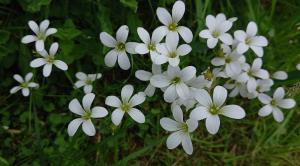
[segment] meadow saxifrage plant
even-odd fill
[[[75,76],[78,80],[74,83],[70,81],[75,88],[83,88],[84,93],[82,106],[76,98],[70,101],[69,110],[79,116],[69,123],[67,130],[68,136],[74,136],[81,124],[84,133],[89,136],[94,136],[97,132],[92,120],[94,118],[104,118],[109,114],[114,127],[121,127],[123,118],[128,114],[138,125],[142,123],[149,123],[146,116],[152,112],[144,109],[142,104],[150,97],[158,102],[166,102],[170,107],[169,112],[159,112],[162,114],[173,115],[174,120],[166,117],[160,119],[160,126],[170,133],[166,142],[168,149],[174,149],[181,144],[185,152],[189,155],[193,153],[192,135],[205,118],[205,125],[209,134],[216,135],[220,129],[220,115],[233,119],[243,119],[251,108],[256,110],[259,116],[264,117],[272,114],[276,121],[281,123],[284,119],[284,115],[281,109],[291,109],[297,104],[293,98],[284,99],[285,93],[283,87],[277,88],[274,93],[274,80],[285,80],[289,77],[285,71],[279,70],[274,72],[264,69],[264,63],[263,59],[264,49],[269,43],[266,37],[258,35],[258,28],[256,23],[252,21],[248,23],[246,31],[241,30],[233,31],[233,24],[237,21],[237,17],[227,19],[225,14],[207,15],[205,21],[206,29],[200,30],[199,37],[204,41],[209,49],[208,53],[213,53],[213,58],[206,60],[213,65],[202,64],[204,71],[199,70],[191,64],[182,63],[191,51],[193,44],[187,45],[193,41],[193,32],[187,27],[179,24],[185,14],[185,3],[179,0],[173,4],[171,15],[166,8],[158,7],[156,11],[158,19],[163,25],[156,28],[151,32],[142,27],[137,27],[137,34],[142,42],[127,42],[129,31],[128,25],[121,25],[116,32],[115,38],[106,32],[101,32],[99,36],[102,44],[111,49],[104,57],[105,66],[114,67],[117,63],[121,70],[129,70],[133,64],[133,58],[129,61],[131,54],[140,54],[135,56],[142,56],[151,60],[152,69],[140,69],[131,73],[135,72],[135,77],[142,82],[146,82],[143,92],[134,93],[134,86],[129,84],[121,85],[121,97],[113,96],[105,96],[105,105],[113,107],[113,111],[108,111],[103,107],[90,107],[96,96],[104,95],[91,93],[95,84],[101,84],[95,81],[103,76],[94,70],[95,74],[86,74],[82,72],[76,72]],[[30,29],[36,34],[23,37],[22,43],[28,43],[35,42],[35,51],[41,56],[31,61],[30,66],[36,68],[43,66],[43,76],[47,78],[51,74],[53,65],[60,69],[65,71],[66,76],[71,79],[67,72],[69,66],[64,62],[56,58],[59,44],[56,42],[52,43],[48,53],[45,48],[45,41],[48,36],[57,32],[56,28],[48,28],[49,20],[43,20],[39,26],[33,21],[28,22]],[[29,96],[29,88],[37,88],[38,84],[31,81],[33,74],[29,73],[23,78],[19,75],[14,75],[14,79],[18,81],[21,85],[12,88],[10,92],[15,93],[21,89],[24,96]],[[250,107],[248,103],[261,101],[262,108]],[[143,112],[136,107],[142,107]],[[105,78],[106,73],[101,71]],[[299,63],[296,67],[300,70]],[[201,49],[197,45],[196,49]],[[268,96],[272,93],[273,97]]]

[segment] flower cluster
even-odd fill
[[[160,124],[162,128],[171,133],[166,142],[168,149],[175,149],[180,143],[187,154],[193,154],[191,135],[198,127],[198,123],[205,118],[205,125],[208,132],[214,135],[220,130],[220,115],[233,119],[242,119],[246,116],[246,112],[241,106],[229,103],[233,97],[253,100],[257,98],[264,106],[258,110],[258,115],[263,117],[272,114],[275,120],[281,122],[285,117],[280,109],[292,109],[296,104],[293,99],[285,99],[285,90],[281,87],[277,88],[272,97],[268,96],[272,90],[274,80],[285,80],[288,76],[285,71],[277,71],[272,73],[263,68],[263,61],[264,47],[268,46],[268,41],[264,36],[258,35],[258,26],[252,21],[248,23],[246,30],[238,30],[231,33],[234,22],[238,19],[234,17],[227,19],[223,13],[207,16],[205,22],[206,28],[199,33],[199,37],[205,40],[209,49],[214,49],[215,56],[211,60],[211,66],[199,74],[196,67],[192,66],[179,67],[180,61],[192,51],[192,47],[188,43],[193,41],[193,32],[187,27],[179,24],[185,13],[185,3],[179,0],[174,3],[171,14],[167,9],[161,7],[157,8],[156,13],[159,21],[163,24],[155,29],[150,34],[144,27],[137,27],[137,33],[142,42],[127,42],[129,31],[128,25],[123,25],[117,30],[115,38],[106,32],[101,32],[99,36],[103,45],[112,49],[104,57],[105,66],[114,67],[117,63],[122,70],[129,70],[131,66],[128,54],[149,55],[152,63],[152,71],[138,70],[135,73],[136,78],[144,82],[149,82],[144,91],[134,94],[134,87],[130,85],[122,86],[121,97],[111,96],[106,97],[105,104],[114,108],[111,114],[111,121],[116,126],[120,125],[126,113],[137,123],[145,123],[146,117],[137,106],[141,104],[149,97],[153,96],[158,88],[162,93],[164,101],[170,104],[174,120],[167,117],[160,119]],[[75,75],[78,80],[74,85],[75,89],[83,87],[85,94],[81,105],[77,99],[73,99],[69,105],[69,110],[81,117],[70,121],[67,132],[72,137],[82,123],[82,131],[89,136],[95,135],[96,130],[91,120],[93,118],[103,118],[109,114],[106,108],[98,106],[91,108],[92,103],[95,98],[93,91],[93,83],[102,77],[102,73],[90,74],[79,72]],[[45,20],[38,26],[34,21],[29,21],[29,27],[34,31],[35,35],[27,35],[22,40],[23,44],[35,41],[35,47],[37,52],[41,57],[35,59],[29,65],[34,68],[43,66],[43,75],[46,77],[50,76],[53,65],[62,70],[67,70],[68,66],[62,60],[57,60],[55,55],[58,49],[58,43],[51,44],[49,54],[44,48],[44,43],[47,37],[58,30],[49,27],[49,21]],[[29,88],[38,87],[37,83],[30,82],[33,73],[28,73],[24,79],[18,75],[13,76],[22,85],[14,87],[11,91],[12,94],[21,89],[24,96],[28,96]],[[254,53],[255,58],[248,58]],[[182,111],[183,106],[186,111]]]

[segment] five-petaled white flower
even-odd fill
[[[25,79],[23,79],[20,75],[16,74],[13,77],[16,81],[20,83],[20,85],[18,86],[13,87],[10,91],[11,94],[15,93],[20,90],[22,90],[22,93],[24,97],[29,96],[30,92],[29,88],[38,88],[39,86],[39,84],[34,82],[31,82],[32,76],[33,78],[33,73],[29,72],[31,73],[26,74]]]
[[[138,109],[134,108],[136,106],[144,102],[145,100],[145,95],[142,91],[132,96],[134,89],[132,85],[126,85],[122,88],[121,93],[121,101],[118,97],[114,96],[108,96],[106,99],[105,104],[109,106],[117,108],[113,111],[111,118],[113,123],[117,126],[121,123],[122,120],[125,113],[128,113],[131,118],[135,121],[139,123],[144,123],[145,121],[145,117],[143,113]]]
[[[159,65],[163,64],[167,62],[171,65],[174,66],[178,66],[180,62],[180,56],[184,56],[191,52],[192,48],[187,44],[183,44],[178,47],[178,44],[179,40],[178,36],[171,36],[168,38],[166,38],[166,43],[161,44],[157,45],[157,49],[160,54],[161,52],[161,55],[155,57],[154,59],[154,63]]]
[[[78,80],[75,84],[76,89],[77,88],[81,88],[80,87],[84,86],[84,91],[87,95],[87,93],[91,93],[93,89],[93,82],[96,80],[101,78],[102,76],[102,74],[101,73],[95,74],[86,74],[82,72],[77,72],[75,76],[76,76]]]
[[[226,75],[230,76],[230,77],[235,75],[240,74],[242,68],[242,64],[245,63],[245,57],[242,55],[237,53],[236,50],[234,50],[232,51],[230,47],[227,45],[223,44],[221,45],[222,51],[221,56],[216,57],[211,60],[211,63],[215,66],[221,66],[225,65],[225,69]]]
[[[142,81],[150,81],[150,80],[152,76],[157,74],[161,74],[161,66],[159,65],[152,64],[152,73],[147,71],[141,70],[136,71],[135,74],[136,78],[137,78]],[[149,84],[145,90],[146,91],[144,91],[146,95],[150,97],[154,95],[155,91],[156,88],[149,83]]]
[[[195,119],[198,120],[206,119],[205,124],[207,129],[209,133],[214,134],[218,132],[220,125],[220,120],[219,115],[223,115],[230,118],[237,119],[241,119],[245,117],[245,112],[243,108],[237,105],[226,105],[224,106],[227,96],[227,91],[224,87],[220,86],[216,86],[213,91],[213,99],[206,90],[199,90],[195,98],[199,103],[201,105],[192,110],[190,117]]]
[[[173,36],[174,39],[174,35],[175,36],[179,38],[179,34],[181,36],[186,43],[190,43],[192,41],[193,37],[193,35],[190,29],[184,26],[179,26],[178,23],[182,18],[184,14],[185,10],[185,4],[181,1],[176,1],[173,6],[172,11],[172,16],[165,8],[159,7],[157,8],[156,13],[160,22],[164,25],[157,28],[156,30],[163,32],[163,38],[166,34],[166,38]]]
[[[280,87],[276,89],[273,95],[273,98],[265,94],[260,94],[258,97],[261,103],[266,104],[266,105],[259,110],[258,115],[264,117],[270,115],[272,112],[274,119],[278,122],[279,122],[283,121],[284,117],[284,116],[280,108],[286,109],[290,109],[294,107],[296,104],[296,103],[293,99],[287,98],[289,99],[284,99],[285,93],[284,89],[281,87]]]
[[[115,66],[117,60],[121,69],[126,70],[130,69],[130,62],[126,52],[130,53],[131,54],[136,54],[135,50],[137,43],[133,42],[129,42],[125,43],[128,37],[129,29],[127,25],[123,25],[117,30],[116,35],[116,39],[112,37],[112,36],[105,32],[101,32],[100,35],[100,39],[103,44],[108,47],[113,48],[112,50],[111,50],[106,54],[104,59],[106,66],[111,67]]]
[[[38,52],[42,57],[43,58],[37,58],[32,61],[31,60],[30,66],[34,68],[35,68],[39,67],[44,66],[43,69],[43,76],[45,77],[49,77],[51,73],[53,64],[58,68],[64,71],[66,71],[68,68],[67,64],[64,62],[55,58],[55,53],[56,55],[59,46],[58,43],[54,43],[50,46],[49,53],[45,50]]]
[[[95,97],[95,94],[91,93],[84,95],[82,102],[82,107],[81,105],[77,99],[73,99],[69,104],[69,110],[74,113],[81,116],[80,118],[77,118],[71,121],[68,126],[68,132],[69,136],[73,136],[76,132],[80,125],[82,124],[82,128],[85,134],[89,136],[94,136],[96,132],[95,128],[91,120],[93,118],[102,118],[108,115],[108,111],[103,107],[98,106],[91,108],[92,103]]]
[[[150,53],[150,55],[152,62],[155,62],[155,58],[160,55],[158,54],[157,49],[156,47],[158,43],[159,44],[163,38],[162,32],[158,29],[154,30],[151,37],[151,39],[149,34],[144,28],[140,27],[137,30],[139,36],[143,42],[138,44],[137,45],[135,49],[136,53],[141,54],[145,54]]]
[[[184,150],[187,154],[191,155],[193,152],[193,147],[190,135],[191,132],[195,131],[198,126],[198,124],[197,120],[192,119],[188,119],[185,123],[183,120],[183,113],[180,107],[175,102],[171,107],[173,115],[173,116],[175,120],[168,118],[164,118],[160,119],[160,125],[167,131],[172,132],[167,139],[167,142],[166,142],[168,149],[173,149],[175,148],[181,143]]]
[[[248,26],[247,27],[246,32],[241,30],[238,30],[234,32],[234,36],[235,38],[239,43],[237,46],[237,51],[239,54],[243,54],[244,53],[250,48],[253,50],[258,57],[262,57],[263,55],[263,48],[261,47],[264,47],[268,45],[268,43],[267,39],[263,36],[256,36],[257,32],[257,26],[255,22],[249,22]]]
[[[253,62],[252,66],[250,68],[249,64],[245,63],[244,62],[243,69],[244,71],[238,76],[237,80],[241,82],[247,83],[247,89],[250,93],[255,91],[256,87],[257,87],[257,83],[255,78],[257,77],[263,79],[267,79],[269,78],[269,74],[267,70],[261,69],[262,65],[262,61],[261,58],[256,58]]]
[[[207,39],[207,46],[210,48],[215,48],[218,42],[218,40],[220,40],[225,44],[230,45],[233,43],[233,39],[231,35],[229,33],[225,33],[232,27],[233,24],[232,21],[226,20],[226,16],[224,20],[224,17],[220,15],[217,15],[217,17],[211,16],[213,15],[208,15],[206,18],[206,25],[208,29],[202,30],[199,34],[200,37],[203,38]]]
[[[30,28],[35,34],[36,35],[27,35],[22,38],[21,42],[25,44],[33,42],[35,42],[35,47],[37,52],[44,50],[44,43],[46,39],[48,36],[53,34],[57,32],[57,29],[55,28],[48,28],[49,24],[50,24],[49,20],[45,20],[40,23],[38,26],[36,22],[31,20],[31,21],[28,22],[28,24]]]
[[[161,88],[165,88],[164,95],[164,100],[171,103],[175,101],[178,97],[184,99],[186,99],[190,97],[190,91],[188,85],[187,87],[187,82],[191,80],[195,77],[196,73],[196,68],[192,66],[185,67],[181,71],[179,67],[172,67],[170,64],[166,72],[162,74],[158,74],[151,77],[150,82],[154,87]]]

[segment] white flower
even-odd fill
[[[87,95],[87,93],[91,93],[93,89],[93,83],[96,79],[100,79],[102,76],[102,74],[101,73],[93,74],[86,74],[82,72],[77,72],[75,76],[76,76],[78,80],[75,84],[76,89],[77,88],[81,88],[80,87],[84,86],[84,91]]]
[[[215,66],[221,66],[225,65],[225,69],[226,75],[230,76],[230,77],[235,75],[240,74],[242,68],[242,64],[245,63],[245,58],[244,56],[239,54],[234,50],[232,51],[230,47],[228,45],[222,44],[221,46],[223,53],[221,57],[216,57],[211,60],[211,63]]]
[[[265,104],[265,106],[260,109],[258,113],[258,115],[264,117],[270,115],[272,112],[274,119],[278,122],[279,122],[283,121],[284,117],[284,116],[280,108],[286,109],[290,109],[293,108],[296,104],[296,102],[292,99],[284,99],[285,92],[283,88],[281,87],[280,87],[276,89],[273,95],[273,98],[269,97],[268,95],[262,94],[259,95],[258,98],[259,99],[261,103]]]
[[[185,152],[190,155],[193,153],[193,147],[190,135],[191,132],[195,131],[198,126],[198,122],[197,121],[193,119],[188,119],[185,123],[183,120],[183,114],[181,108],[176,104],[172,104],[172,110],[173,116],[175,120],[168,118],[164,118],[160,119],[160,125],[167,131],[171,132],[173,133],[168,136],[166,143],[168,149],[172,149],[176,148],[179,144],[181,144]]]
[[[117,108],[113,111],[111,118],[113,123],[117,126],[121,123],[122,120],[125,113],[128,113],[131,118],[135,121],[139,123],[144,123],[145,121],[145,117],[143,113],[138,109],[134,108],[136,106],[144,102],[145,100],[145,95],[142,91],[132,96],[134,89],[132,85],[126,85],[122,88],[121,93],[121,101],[118,97],[114,96],[108,96],[106,99],[105,104],[109,106]]]
[[[269,79],[259,79],[255,82],[257,82],[257,87],[256,85],[255,91],[252,92],[247,94],[248,99],[252,99],[257,97],[259,95],[264,92],[266,92],[270,91],[271,87],[274,83],[273,80]]]
[[[213,99],[206,90],[199,90],[196,99],[199,103],[201,105],[197,107],[191,112],[190,117],[191,118],[198,120],[206,119],[205,124],[207,129],[209,133],[214,134],[218,132],[220,126],[220,122],[219,115],[223,115],[230,118],[237,119],[241,119],[245,117],[245,113],[244,109],[237,105],[227,105],[223,106],[226,100],[227,96],[227,91],[224,87],[220,86],[216,86],[213,91]]]
[[[119,65],[121,69],[126,70],[130,69],[130,62],[126,52],[130,53],[131,54],[136,54],[135,50],[137,43],[133,42],[129,42],[125,43],[128,37],[129,29],[127,25],[123,25],[117,30],[116,35],[116,39],[112,37],[112,36],[105,32],[101,32],[100,35],[100,39],[103,44],[108,47],[113,49],[108,52],[105,56],[105,59],[104,59],[106,66],[111,67],[115,66],[117,59]]]
[[[276,72],[272,74],[272,78],[279,80],[286,80],[288,77],[287,73],[284,71],[276,71]]]
[[[150,55],[152,62],[155,62],[155,58],[160,55],[159,54],[157,51],[157,46],[161,41],[163,38],[162,32],[158,29],[154,30],[151,37],[151,39],[149,34],[144,28],[140,27],[137,30],[139,36],[143,42],[136,45],[135,51],[139,54],[145,54],[150,53]]]
[[[141,70],[136,71],[135,74],[136,78],[137,78],[142,81],[150,81],[150,80],[152,76],[157,74],[161,74],[161,66],[159,65],[152,64],[152,73],[147,71]],[[145,90],[146,91],[144,91],[146,95],[150,97],[154,95],[155,91],[156,88],[149,83],[149,84]]]
[[[178,36],[171,36],[168,38],[166,38],[166,43],[161,44],[157,45],[157,49],[160,54],[161,52],[161,55],[155,57],[154,59],[154,63],[158,65],[159,65],[163,64],[167,62],[171,65],[174,66],[178,66],[180,62],[180,56],[184,56],[188,54],[192,49],[189,45],[185,44],[183,44],[178,47],[178,44],[179,40]]]
[[[300,63],[296,65],[297,70],[300,70]]]
[[[44,50],[38,53],[43,57],[41,58],[37,58],[32,61],[31,60],[30,66],[34,68],[38,68],[39,67],[44,66],[43,69],[43,76],[46,77],[50,76],[52,69],[53,64],[58,68],[65,71],[69,68],[68,67],[66,63],[60,60],[56,60],[55,55],[57,52],[59,46],[58,43],[53,43],[50,48],[49,51],[49,55],[48,52],[45,50]]]
[[[80,118],[77,118],[71,121],[68,126],[68,132],[69,136],[73,136],[76,132],[79,126],[82,124],[82,128],[85,134],[89,136],[94,136],[96,132],[93,124],[91,120],[91,118],[102,118],[106,116],[107,116],[108,112],[106,108],[98,106],[91,108],[92,103],[95,97],[95,94],[91,93],[84,95],[82,102],[82,107],[80,104],[78,100],[77,99],[73,99],[69,104],[69,110],[74,113],[81,116]]]
[[[150,80],[150,82],[154,87],[161,88],[165,88],[164,95],[164,100],[167,102],[173,102],[179,97],[183,99],[186,99],[190,97],[190,91],[188,85],[187,87],[187,82],[194,78],[196,73],[196,68],[192,66],[185,67],[181,71],[179,67],[173,67],[169,65],[167,70],[165,73],[152,76]]]
[[[190,43],[192,41],[193,37],[193,35],[190,29],[184,26],[179,26],[178,24],[179,22],[182,18],[184,14],[185,10],[185,4],[181,1],[176,1],[173,6],[172,11],[172,17],[171,15],[165,8],[159,7],[157,8],[156,13],[160,22],[165,25],[157,28],[156,30],[162,32],[163,36],[167,35],[166,38],[173,36],[172,38],[176,37],[179,38],[179,35],[181,36],[186,43]]]
[[[235,96],[239,95],[245,98],[248,96],[248,93],[246,84],[234,79],[229,81],[233,81],[234,82],[229,82],[224,85],[225,88],[229,90],[231,90],[231,91],[228,96],[231,97],[237,97]]]
[[[242,74],[238,76],[237,80],[241,82],[243,82],[247,84],[247,89],[250,93],[255,91],[255,89],[257,86],[256,80],[255,78],[257,77],[263,79],[267,79],[269,78],[269,74],[267,70],[261,69],[262,65],[262,61],[261,58],[256,58],[253,62],[252,66],[251,67],[247,64],[245,63],[243,67],[244,72],[242,72]]]
[[[57,29],[53,28],[48,28],[49,24],[50,24],[49,20],[45,20],[40,23],[38,26],[36,22],[31,20],[31,21],[28,22],[28,24],[30,28],[35,34],[36,35],[27,35],[22,38],[21,42],[25,44],[33,42],[35,42],[35,47],[37,52],[44,50],[44,43],[46,39],[48,36],[53,34],[57,32]]]
[[[218,40],[221,40],[224,44],[231,45],[233,41],[233,40],[232,36],[228,33],[225,33],[233,26],[232,21],[226,20],[226,16],[224,19],[224,17],[221,13],[221,15],[218,15],[215,17],[211,15],[208,15],[206,18],[206,27],[209,29],[202,30],[199,34],[200,37],[203,38],[207,39],[207,46],[210,48],[214,48],[217,44]]]
[[[20,90],[22,90],[22,93],[24,97],[29,96],[30,92],[29,88],[38,88],[39,86],[40,85],[34,82],[31,82],[32,76],[33,78],[33,73],[29,72],[31,73],[26,74],[25,79],[23,79],[20,75],[16,74],[13,77],[16,81],[20,83],[20,85],[18,86],[13,87],[10,91],[11,94],[13,94]]]
[[[247,27],[246,32],[241,30],[236,31],[234,32],[234,36],[237,41],[239,41],[239,43],[237,47],[237,52],[240,54],[242,54],[246,52],[249,48],[250,47],[255,53],[258,57],[262,57],[263,55],[263,48],[261,47],[264,47],[268,45],[268,43],[267,39],[263,36],[256,36],[257,32],[257,26],[255,22],[249,22],[248,26]]]

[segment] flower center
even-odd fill
[[[51,55],[46,58],[46,62],[49,64],[53,64],[55,59],[54,56]]]
[[[214,30],[212,33],[212,35],[214,38],[218,38],[220,34],[219,33],[218,31]]]
[[[128,103],[123,103],[121,107],[122,111],[127,112],[131,109],[131,105]]]
[[[214,115],[217,115],[218,114],[220,109],[214,105],[212,105],[209,110],[210,113]]]
[[[92,85],[93,81],[89,79],[88,79],[84,82],[88,85]]]
[[[41,32],[40,31],[37,35],[37,38],[40,40],[45,40],[46,38],[45,34]]]
[[[27,82],[23,82],[23,84],[22,82],[20,86],[23,88],[27,88],[28,87],[28,83]]]
[[[156,47],[154,43],[150,43],[148,46],[148,49],[151,51],[155,51],[156,49]]]
[[[207,80],[211,81],[213,79],[214,75],[210,69],[208,69],[204,74],[204,78]]]
[[[91,119],[91,111],[89,110],[85,110],[82,116],[81,117],[82,119],[87,120]]]
[[[271,101],[271,105],[274,106],[278,105],[277,104],[276,100],[272,99]]]
[[[176,31],[177,27],[177,24],[175,23],[171,23],[170,25],[169,23],[168,29],[171,31]]]
[[[253,77],[254,77],[254,74],[252,70],[250,70],[247,72],[248,76]]]
[[[225,61],[225,63],[231,63],[232,59],[230,58],[226,58]]]
[[[176,52],[170,52],[169,55],[170,58],[174,58],[178,56],[177,55]]]
[[[251,37],[247,37],[245,40],[245,44],[250,45],[252,42],[252,38]]]
[[[188,125],[186,123],[182,123],[180,127],[180,129],[184,132],[188,132]]]
[[[181,80],[181,78],[180,77],[176,77],[171,80],[172,84],[176,84],[180,82]]]
[[[119,51],[123,51],[125,48],[125,44],[120,42],[119,42],[116,47],[117,50]]]

